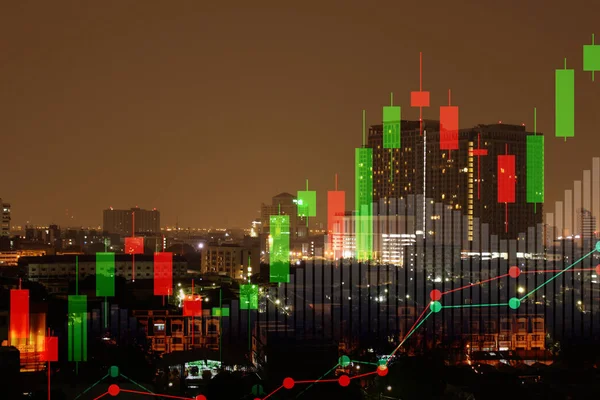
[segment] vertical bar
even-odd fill
[[[173,257],[173,253],[169,252],[154,252],[154,295],[159,296],[168,296],[173,294],[173,281],[172,277]]]
[[[297,213],[299,217],[316,217],[316,191],[311,191],[308,190],[304,191],[297,191]]]
[[[14,346],[20,342],[24,342],[29,336],[29,290],[20,290],[10,290],[10,313],[9,317],[10,321],[9,336],[10,344]]]
[[[289,215],[270,215],[270,234],[272,243],[270,246],[270,254],[269,258],[270,264],[270,283],[289,283],[289,275],[290,263],[289,259],[290,247],[290,222]]]
[[[537,136],[527,136],[526,141],[526,183],[527,203],[544,203],[544,136],[539,135]]]
[[[564,235],[569,236],[574,235],[573,228],[573,190],[565,190],[564,205]]]
[[[555,75],[555,112],[556,116],[555,121],[555,136],[567,138],[568,137],[574,137],[574,112],[575,108],[574,101],[574,69],[557,69]]]
[[[515,203],[515,155],[498,155],[498,203]]]
[[[104,252],[96,253],[96,297],[104,297],[115,296],[115,253]]]
[[[87,361],[87,296],[83,295],[68,295],[68,312],[69,316],[68,321],[68,361]]]
[[[328,237],[329,249],[332,253],[334,259],[339,259],[343,257],[343,245],[342,241],[344,236],[344,230],[343,217],[345,213],[345,191],[328,191]]]
[[[401,107],[397,106],[385,106],[383,109],[383,144],[385,149],[397,149],[401,148]]]
[[[356,258],[359,260],[370,260],[372,256],[372,228],[373,205],[372,201],[373,185],[373,177],[372,173],[373,165],[373,149],[364,147],[362,148],[357,148],[355,152],[355,180],[356,178],[355,191],[356,226],[355,231],[356,244]]]
[[[459,128],[459,110],[458,106],[440,106],[440,150],[458,150],[459,146],[458,142]]]
[[[581,217],[582,207],[582,181],[576,180],[578,181],[574,181],[573,200],[573,225],[574,235],[582,235]]]
[[[593,157],[592,180],[592,197],[593,201],[592,202],[593,214],[596,219],[596,221],[600,221],[600,157]]]

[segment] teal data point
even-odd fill
[[[434,313],[441,311],[442,307],[441,303],[437,301],[433,301],[430,306],[430,310]]]
[[[511,309],[515,309],[515,310],[519,308],[521,303],[521,301],[517,298],[511,298],[509,301],[509,306]]]

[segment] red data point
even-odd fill
[[[283,380],[283,387],[286,389],[291,389],[293,388],[295,383],[293,379],[289,377]]]
[[[207,400],[206,396],[199,394],[201,395],[197,395],[195,398],[195,400]]]
[[[112,396],[116,396],[120,393],[120,389],[118,385],[114,384],[113,384],[109,386],[108,390],[108,394],[109,394]]]
[[[350,377],[347,375],[343,375],[338,379],[339,384],[343,387],[347,387],[350,383]]]
[[[442,295],[441,291],[437,289],[435,289],[430,292],[430,297],[432,301],[438,301],[441,299]]]
[[[388,367],[384,365],[381,365],[377,367],[377,374],[382,377],[387,375],[389,370],[388,371]]]
[[[521,272],[520,268],[516,266],[513,266],[509,268],[509,276],[512,278],[517,278],[521,273]]]

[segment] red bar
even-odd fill
[[[429,107],[430,103],[430,92],[424,91],[413,91],[415,92],[411,92],[411,107]]]
[[[27,339],[29,336],[29,290],[22,290],[10,290],[10,312],[9,319],[10,317],[9,339],[11,343],[20,339]]]
[[[125,253],[128,254],[143,254],[144,252],[144,242],[143,237],[126,237],[125,240]]]
[[[515,174],[515,155],[498,155],[498,202],[503,203],[515,203],[515,185],[516,181]]]
[[[345,213],[345,191],[328,191],[328,240],[330,251],[333,251],[333,255],[336,259],[342,257],[342,249],[341,242],[344,232],[343,217]]]
[[[40,357],[40,361],[45,362],[58,362],[58,337],[45,337],[45,344],[44,351]]]
[[[183,316],[189,316],[198,317],[202,316],[202,299],[200,295],[188,295],[183,301]]]
[[[154,255],[154,295],[160,296],[173,294],[172,266],[173,264],[173,253],[169,252],[156,252]]]
[[[440,150],[458,150],[459,146],[458,140],[459,138],[459,110],[458,106],[440,106]]]

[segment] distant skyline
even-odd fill
[[[56,223],[65,226],[99,226],[105,207],[160,209],[161,225],[201,227],[246,227],[259,215],[260,205],[282,191],[293,193],[304,188],[306,178],[318,193],[318,213],[325,218],[327,190],[333,190],[335,173],[339,173],[339,189],[354,192],[354,148],[361,145],[362,109],[366,109],[368,125],[380,123],[382,106],[389,104],[389,93],[393,91],[395,104],[402,106],[402,119],[418,119],[418,109],[409,108],[409,92],[419,88],[419,52],[423,52],[423,88],[431,92],[431,107],[423,110],[424,119],[439,119],[439,105],[446,105],[448,89],[452,90],[452,104],[460,106],[460,127],[501,122],[533,127],[533,107],[537,107],[537,129],[546,135],[546,202],[553,205],[600,153],[598,146],[600,83],[582,70],[582,46],[591,43],[592,32],[597,34],[600,4],[583,1],[503,1],[414,2],[378,1],[376,8],[353,0],[288,4],[273,1],[214,3],[196,2],[108,1],[97,3],[19,1],[5,4],[0,19],[0,146],[4,172],[0,188],[0,198],[12,204],[13,225]],[[554,70],[561,67],[566,56],[568,68],[575,68],[575,138],[565,141],[554,137]],[[351,209],[353,195],[348,195],[346,209]]]

